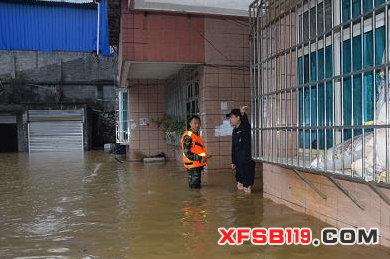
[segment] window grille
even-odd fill
[[[256,0],[250,6],[251,95],[252,103],[253,155],[256,160],[308,171],[337,174],[360,180],[390,183],[389,142],[389,47],[389,0],[313,0],[309,1],[285,0]]]
[[[168,115],[187,120],[188,117],[192,115],[199,115],[199,70],[197,66],[191,65],[186,66],[175,75],[170,78],[167,82],[165,89],[166,110]]]
[[[128,94],[127,90],[119,90],[118,93],[118,108],[116,118],[117,116],[116,131],[116,142],[120,144],[124,144],[124,145],[129,143],[129,131],[128,110]]]
[[[194,115],[198,115],[199,113],[199,82],[198,80],[194,80],[187,83],[186,87],[187,91],[186,106],[186,111],[187,117]]]
[[[165,107],[167,114],[176,120],[180,120],[180,127],[181,123],[185,124],[190,116],[199,114],[199,67],[196,65],[186,65],[177,73],[167,80],[165,87]],[[180,146],[180,142],[182,134],[185,129],[185,125],[182,132],[175,132],[174,135],[166,136],[166,142],[169,144]]]

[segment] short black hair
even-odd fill
[[[240,119],[242,118],[242,114],[240,110],[241,109],[232,109],[230,113],[226,114],[226,117],[229,118],[230,118],[231,115],[234,115],[240,118]]]
[[[194,119],[196,119],[200,121],[201,121],[200,117],[197,115],[193,115],[189,117],[188,122],[189,123]]]

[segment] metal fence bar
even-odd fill
[[[359,179],[370,180],[379,180],[390,183],[390,176],[388,170],[390,166],[388,144],[389,124],[388,97],[389,71],[390,63],[389,59],[388,12],[389,0],[377,6],[373,0],[371,10],[366,10],[362,0],[359,1],[359,10],[354,9],[354,1],[328,0],[293,0],[281,1],[257,0],[252,3],[250,8],[251,94],[251,104],[255,108],[252,114],[253,155],[256,160],[291,166],[298,169],[320,170]],[[381,91],[380,97],[385,100],[386,121],[378,123],[380,105],[377,91]],[[385,161],[381,168],[377,167],[382,158],[378,158],[377,152],[385,152]],[[384,19],[385,39],[381,39],[383,31],[376,35]],[[369,160],[365,160],[366,151],[373,152]],[[385,151],[381,150],[380,140],[385,146]],[[355,148],[361,145],[361,153]],[[372,119],[372,124],[366,122]],[[367,147],[371,142],[372,148]]]

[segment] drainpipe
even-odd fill
[[[97,17],[97,48],[96,53],[97,57],[99,55],[100,39],[100,0],[95,0],[95,2],[97,5],[98,16]]]

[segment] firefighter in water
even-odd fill
[[[183,151],[183,158],[184,166],[187,170],[188,174],[188,184],[191,189],[196,188],[200,188],[201,184],[201,173],[203,169],[206,164],[207,158],[207,154],[205,146],[203,141],[199,134],[200,127],[201,125],[201,121],[199,117],[194,115],[189,119],[189,123],[190,129],[185,132],[181,140],[181,143]]]

